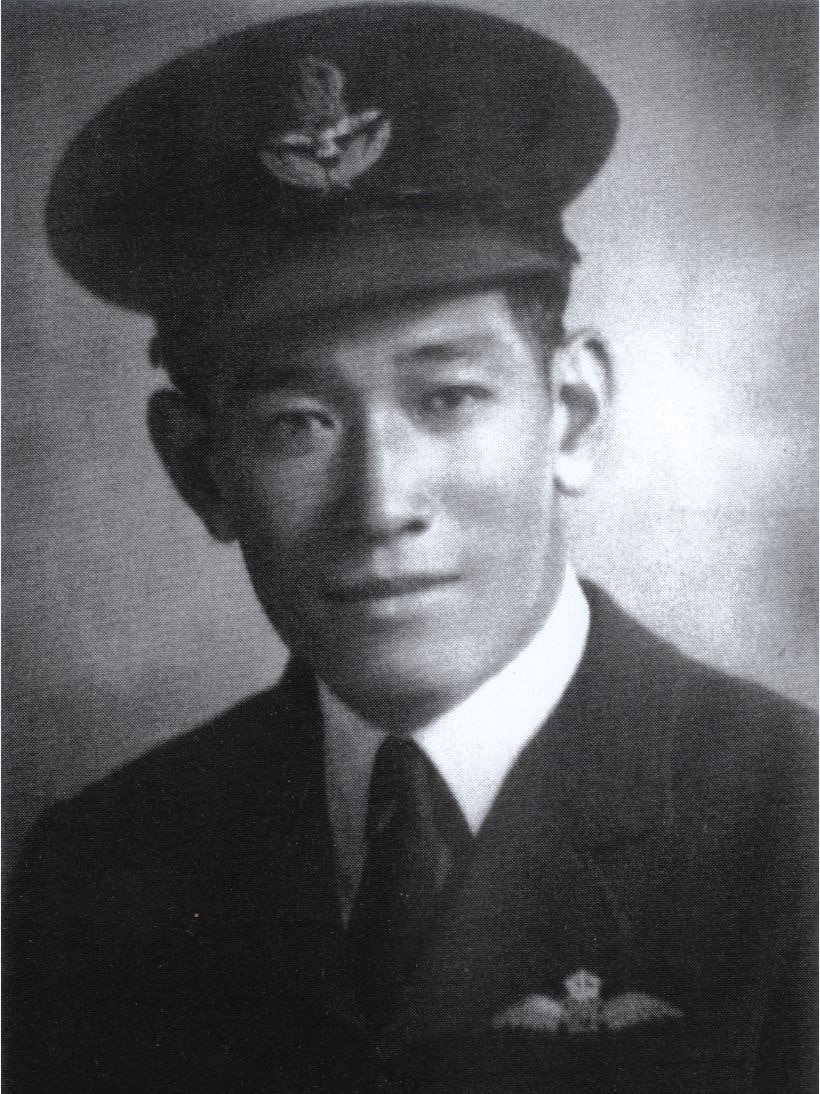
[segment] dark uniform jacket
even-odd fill
[[[690,661],[624,614],[597,589],[587,587],[593,615],[586,654],[561,703],[515,764],[473,848],[466,870],[406,991],[396,1020],[375,1033],[359,1020],[349,980],[325,800],[321,722],[311,674],[295,664],[278,687],[244,703],[200,730],[165,745],[45,815],[28,843],[10,902],[11,949],[6,1062],[8,1094],[182,1094],[384,1090],[481,1092],[666,1091],[694,1092],[810,1090],[813,902],[805,883],[814,877],[814,746],[806,713],[765,691]],[[596,1019],[573,1023],[565,980],[582,971],[599,979]],[[492,1020],[527,995],[568,1020],[512,1029]]]

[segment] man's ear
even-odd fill
[[[580,331],[567,338],[554,352],[551,364],[550,380],[555,428],[556,450],[554,465],[554,479],[559,492],[574,497],[584,492],[592,476],[612,396],[612,379],[610,355],[601,337],[590,331]]]
[[[230,508],[212,471],[212,437],[207,415],[198,409],[183,395],[176,391],[165,389],[152,393],[147,412],[148,428],[155,447],[169,475],[181,496],[201,519],[212,536],[219,542],[227,543],[236,538]]]

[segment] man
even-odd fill
[[[556,44],[497,18],[452,8],[407,5],[340,8],[258,26],[179,59],[117,98],[72,144],[55,177],[47,222],[55,254],[72,275],[106,299],[155,317],[154,358],[173,382],[150,403],[149,430],[177,488],[218,540],[238,542],[259,601],[293,656],[282,683],[192,734],[164,746],[45,815],[27,846],[15,891],[10,1089],[27,1091],[622,1090],[730,1091],[809,1089],[812,907],[802,884],[810,869],[811,753],[804,714],[773,695],[686,659],[573,575],[562,536],[560,497],[582,491],[591,473],[612,379],[598,341],[564,333],[562,318],[575,252],[560,223],[563,209],[600,168],[615,139],[616,106],[584,64]]]

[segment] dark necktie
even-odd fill
[[[472,837],[457,802],[425,754],[412,740],[389,736],[378,751],[371,778],[366,830],[368,849],[362,878],[348,927],[348,941],[360,1008],[372,1023],[381,1024],[388,1020],[428,938],[447,891],[458,878]]]

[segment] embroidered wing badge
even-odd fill
[[[296,121],[295,128],[270,135],[259,150],[260,158],[267,169],[281,181],[305,189],[327,193],[335,189],[347,189],[353,181],[372,167],[383,155],[390,141],[392,130],[391,122],[380,109],[370,108],[351,114],[344,97],[345,78],[340,70],[329,62],[310,56],[298,62],[299,83],[292,96],[292,106]]]
[[[498,1014],[492,1019],[492,1027],[497,1030],[514,1030],[545,1034],[565,1032],[571,1036],[597,1032],[603,1028],[614,1032],[643,1023],[683,1018],[683,1014],[678,1008],[644,993],[632,992],[622,993],[604,1002],[601,998],[602,980],[593,973],[583,969],[564,980],[565,996],[559,1001],[545,995],[532,994]]]

